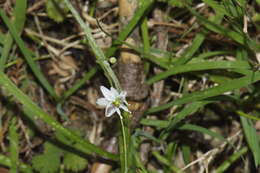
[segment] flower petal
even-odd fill
[[[122,102],[127,105],[129,105],[126,100],[127,91],[126,93],[126,91],[122,91],[119,96],[121,100],[121,102]]]
[[[110,90],[103,86],[101,86],[100,89],[103,95],[106,99],[110,101],[114,101],[115,99],[115,94],[114,96],[113,92],[110,91]]]
[[[127,105],[128,106],[129,105],[126,100],[127,99],[121,98],[120,99],[122,105]]]
[[[120,94],[121,97],[124,98],[126,97],[127,93],[126,91],[122,91]]]
[[[105,98],[99,98],[96,102],[97,104],[104,107],[108,105],[110,102]]]
[[[130,104],[125,100],[127,99],[123,99],[122,102],[126,105],[128,106]]]
[[[119,97],[120,96],[118,92],[115,88],[111,87],[110,90],[112,94],[116,97]]]
[[[116,111],[116,107],[112,106],[114,105],[110,105],[106,107],[105,116],[108,117],[112,116]]]
[[[116,107],[116,111],[121,118],[121,113],[120,109]]]
[[[127,112],[130,112],[126,106],[122,104],[121,103],[120,108]]]

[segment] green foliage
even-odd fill
[[[53,173],[57,172],[60,166],[60,162],[61,150],[53,144],[49,142],[46,142],[44,145],[44,153],[33,157],[32,162],[33,168],[37,171],[41,173]]]
[[[178,145],[178,144],[174,142],[170,142],[170,144],[169,142],[165,151],[166,158],[171,162],[175,161],[174,160],[174,157],[177,151]]]
[[[253,21],[256,22],[260,22],[260,14],[258,13],[254,14],[254,16],[252,18]]]
[[[12,163],[9,157],[8,157],[4,155],[0,154],[0,164],[1,166],[12,167]],[[20,172],[28,173],[32,173],[33,172],[31,167],[27,165],[20,162],[19,161],[19,166]]]
[[[11,166],[10,172],[13,173],[19,172],[18,171],[19,149],[19,136],[17,130],[17,121],[16,117],[12,117],[14,118],[12,119],[9,128],[9,138],[10,144],[9,148],[10,152]]]
[[[44,153],[33,157],[32,162],[33,168],[37,171],[41,173],[53,173],[57,172],[60,168],[61,162],[64,166],[65,170],[76,172],[80,171],[85,169],[88,163],[86,159],[76,154],[61,148],[50,142],[45,142],[44,145]],[[78,144],[72,144],[72,142],[60,134],[58,134],[60,140],[61,139],[64,144],[69,145],[69,144],[78,149],[83,148]],[[64,161],[62,162],[61,161],[61,159]]]
[[[86,168],[86,167],[88,163],[86,159],[81,156],[78,155],[74,153],[69,151],[63,150],[64,155],[63,162],[65,169],[71,171],[76,171],[74,172],[80,171]],[[68,138],[66,138],[63,134],[59,133],[56,133],[57,139],[61,142],[65,144],[81,151],[85,149],[80,145],[77,143],[73,143],[73,141]],[[75,133],[79,135],[80,135],[80,132],[78,130],[74,130]]]
[[[192,3],[192,0],[167,0],[168,4],[169,4],[175,7],[184,7],[184,6]]]
[[[42,173],[54,173],[58,171],[60,163],[60,158],[55,154],[42,154],[44,155],[35,156],[32,161],[33,167],[37,172]]]
[[[248,149],[247,147],[243,147],[243,148],[235,152],[227,159],[215,170],[215,173],[222,173],[226,171],[230,166],[230,165],[236,161],[240,158],[241,158],[243,154],[247,153]]]
[[[76,172],[84,170],[87,166],[88,163],[86,159],[80,156],[70,152],[65,152],[63,162],[65,169],[69,171],[73,171]],[[80,148],[81,146],[76,144],[75,147],[76,148]]]
[[[188,164],[190,162],[191,154],[191,147],[189,145],[185,145],[185,144],[181,146],[182,153],[185,164]]]
[[[155,158],[164,165],[172,172],[184,173],[185,172],[181,171],[181,169],[177,167],[169,161],[166,157],[162,155],[157,151],[153,151],[152,153]]]
[[[170,68],[172,69],[160,73],[154,76],[146,82],[148,83],[146,84],[151,84],[158,81],[163,79],[171,75],[175,75],[181,73],[183,73],[191,71],[201,71],[205,70],[224,69],[224,70],[231,69],[247,69],[251,68],[247,62],[245,61],[201,61],[197,63],[188,63],[184,65],[175,67],[176,68]]]
[[[59,22],[63,22],[66,16],[66,15],[69,11],[69,10],[64,2],[64,0],[47,0],[46,3],[46,10],[49,17],[55,21],[59,23]]]
[[[214,0],[203,0],[204,4],[205,3],[212,8],[213,8],[216,13],[225,13],[225,10],[224,10],[222,5],[218,2]]]
[[[244,117],[239,118],[241,119],[242,126],[245,134],[246,140],[252,153],[254,157],[255,165],[256,167],[260,165],[260,142],[259,137],[256,132],[256,130],[253,125],[252,120],[248,119]]]
[[[14,11],[14,16],[13,14],[14,20],[12,23],[15,27],[17,29],[17,33],[19,34],[21,33],[26,20],[26,13],[27,1],[25,0],[18,0],[20,1],[16,1]],[[0,38],[4,43],[3,50],[1,50],[0,65],[0,70],[2,70],[6,67],[3,66],[7,63],[9,56],[10,58],[10,51],[12,47],[13,43],[13,39],[9,31],[7,34],[3,35],[3,38]]]
[[[226,14],[227,15],[230,17],[238,19],[242,19],[242,18],[245,14],[245,6],[243,4],[245,3],[241,4],[235,0],[223,0],[223,4],[225,8]]]

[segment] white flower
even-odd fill
[[[103,86],[101,86],[100,89],[104,97],[103,98],[99,98],[96,103],[101,106],[104,107],[106,107],[105,114],[106,117],[108,117],[112,116],[116,111],[120,117],[121,118],[122,118],[121,114],[121,110],[119,109],[122,109],[127,112],[130,112],[127,107],[128,104],[126,100],[126,91],[123,91],[119,93],[115,88],[111,87],[110,90]]]

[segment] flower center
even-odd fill
[[[121,103],[121,102],[120,98],[116,98],[112,103],[114,106],[119,107]]]

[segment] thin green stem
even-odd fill
[[[128,162],[127,149],[126,139],[125,128],[123,120],[123,117],[120,115],[119,114],[121,126],[122,132],[123,142],[123,146],[124,162],[124,168],[121,169],[125,170],[122,172],[127,173],[128,166]]]

